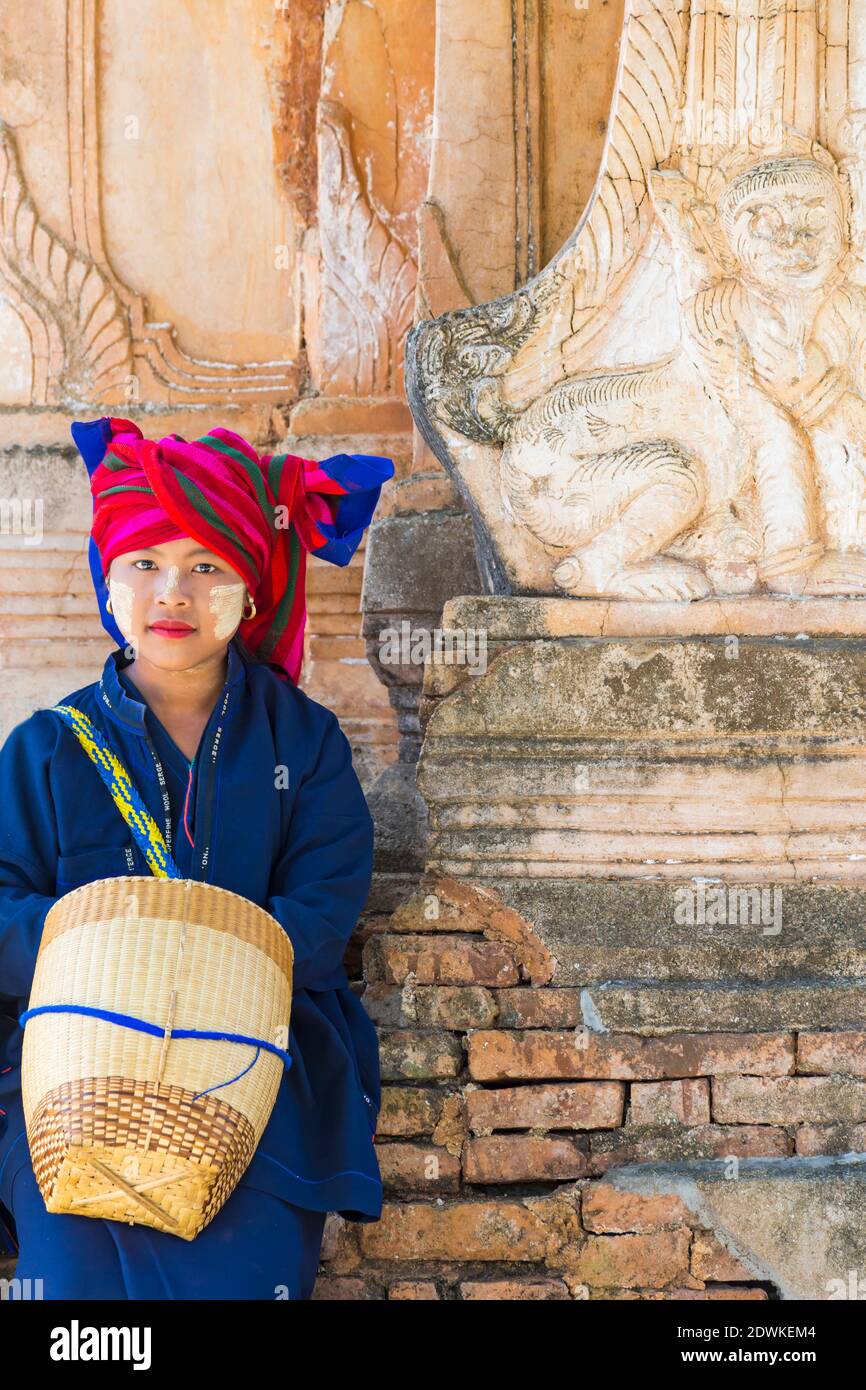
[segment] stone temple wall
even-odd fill
[[[862,808],[866,547],[866,246],[863,153],[865,0],[699,0],[477,0],[247,0],[228,6],[149,0],[10,0],[0,38],[0,731],[96,675],[108,647],[95,618],[84,547],[90,503],[68,422],[107,413],[135,418],[149,436],[228,425],[269,451],[386,453],[397,463],[363,550],[346,570],[311,564],[305,689],[339,713],[377,822],[376,881],[346,963],[380,1035],[384,1097],[376,1141],[387,1197],[381,1222],[363,1226],[328,1217],[318,1299],[823,1299],[865,1264],[866,1016]],[[444,662],[429,642],[453,633],[458,655]]]
[[[406,345],[406,380],[415,423],[468,508],[481,591],[453,597],[440,619],[451,653],[431,651],[416,686],[421,743],[415,786],[423,876],[406,897],[392,838],[363,957],[367,1004],[381,1029],[385,1099],[377,1143],[392,1197],[379,1224],[335,1235],[326,1288],[342,1296],[435,1299],[794,1300],[861,1297],[866,1195],[866,957],[863,824],[866,597],[866,238],[863,63],[866,9],[858,0],[748,5],[638,0],[614,17],[619,58],[592,190],[573,206],[580,171],[562,152],[591,130],[573,87],[556,85],[557,63],[573,61],[574,16],[550,4],[485,7],[483,82],[465,84],[479,18],[460,10],[437,50],[435,130],[487,133],[494,85],[521,136],[512,200],[495,213],[459,180],[467,151],[435,148],[420,266],[459,283],[451,304],[429,297]],[[382,528],[371,544],[368,593],[388,592],[400,533]],[[492,272],[503,228],[519,251],[513,289]],[[602,25],[591,3],[584,37],[593,53]],[[495,253],[477,264],[480,239]]]

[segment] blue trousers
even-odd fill
[[[326,1213],[299,1208],[269,1193],[239,1184],[211,1222],[190,1242],[148,1227],[95,1218],[47,1212],[35,1178],[26,1143],[22,1138],[23,1162],[4,1175],[0,1197],[15,1219],[19,1249],[15,1279],[42,1280],[42,1297],[47,1300],[150,1300],[309,1300],[316,1278]]]

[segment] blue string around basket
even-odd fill
[[[145,1021],[126,1014],[116,1013],[95,1007],[71,1004],[49,1004],[26,1010],[17,1019],[22,1029],[30,1019],[41,1014],[66,1012],[89,1016],[160,1037],[164,1037],[166,1031],[162,1026]],[[170,1039],[193,1038],[234,1042],[252,1046],[271,1052],[282,1060],[286,1071],[292,1066],[292,1059],[289,1052],[268,1041],[253,1037],[220,1031],[189,1029],[171,1029]]]
[[[257,1061],[260,1054],[260,1048],[257,1047],[254,1056],[248,1065],[240,1072],[235,1076],[221,1083],[218,1083],[192,1096],[192,1100],[195,1101],[207,1094],[232,1084],[243,1077],[246,1073],[250,1071]]]

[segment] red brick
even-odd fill
[[[549,1300],[570,1301],[570,1296],[567,1286],[560,1280],[501,1280],[497,1281],[464,1281],[458,1286],[465,1301],[544,1301]]]
[[[394,1301],[430,1301],[439,1299],[439,1294],[435,1283],[428,1281],[401,1281],[390,1285],[388,1291],[388,1299]]]
[[[788,1156],[790,1145],[787,1133],[782,1127],[713,1124],[694,1128],[652,1127],[630,1127],[620,1130],[596,1133],[591,1136],[591,1172],[602,1175],[611,1168],[626,1163],[675,1161],[707,1158],[779,1156]]]
[[[419,1027],[439,1027],[449,1030],[465,1030],[477,1028],[487,1028],[498,1021],[498,1008],[494,994],[486,988],[479,986],[453,987],[434,987],[427,986],[417,988],[414,992],[415,1021]]]
[[[382,981],[376,981],[367,984],[363,999],[365,1009],[377,1027],[387,1027],[396,1028],[410,1026],[414,1020],[406,1015],[404,1004],[404,990],[402,986],[388,984]]]
[[[729,1286],[709,1289],[677,1288],[660,1290],[650,1289],[614,1289],[596,1290],[590,1293],[591,1300],[618,1301],[704,1301],[727,1300],[762,1301],[768,1299],[765,1290],[743,1286]]]
[[[570,1266],[570,1272],[591,1287],[660,1288],[688,1275],[689,1233],[684,1229],[645,1234],[603,1235],[589,1237]]]
[[[625,1093],[625,1085],[619,1082],[579,1082],[568,1084],[531,1085],[493,1089],[472,1089],[465,1093],[465,1108],[468,1128],[477,1133],[489,1133],[495,1130],[518,1129],[550,1130],[614,1128],[622,1123]]]
[[[320,1253],[320,1261],[331,1261],[340,1256],[345,1254],[351,1247],[353,1239],[353,1226],[336,1213],[332,1212],[327,1214],[323,1230],[323,1235]]]
[[[581,992],[579,988],[557,988],[548,986],[543,988],[517,987],[495,991],[496,1002],[499,1008],[499,1025],[503,1028],[536,1028],[559,1029],[582,1025]]]
[[[588,1170],[588,1143],[568,1137],[540,1137],[529,1135],[505,1135],[468,1140],[462,1152],[463,1174],[468,1183],[497,1183],[566,1180],[582,1176]]]
[[[312,1301],[371,1301],[381,1299],[382,1295],[379,1290],[362,1279],[349,1277],[320,1277],[316,1283],[311,1297]]]
[[[367,979],[403,984],[411,974],[416,985],[445,984],[475,984],[500,986],[518,983],[520,976],[513,949],[508,944],[465,936],[407,936],[376,934],[368,941],[363,952],[364,973]]]
[[[673,1227],[680,1227],[686,1224],[691,1214],[680,1198],[671,1194],[646,1196],[617,1189],[607,1182],[595,1181],[586,1185],[582,1193],[582,1224],[587,1231],[598,1233],[638,1233]]]
[[[728,1251],[715,1236],[709,1233],[698,1233],[693,1237],[691,1256],[691,1272],[699,1280],[720,1283],[749,1282],[754,1280],[755,1276]]]
[[[460,1160],[446,1149],[437,1146],[412,1143],[376,1143],[376,1154],[385,1190],[413,1192],[422,1195],[458,1192],[460,1183]]]
[[[795,1134],[795,1147],[797,1155],[808,1156],[835,1155],[851,1152],[866,1153],[866,1124],[837,1123],[839,1124],[818,1125],[804,1124],[797,1127]]]
[[[381,1107],[378,1115],[377,1136],[401,1137],[432,1133],[441,1115],[446,1092],[436,1089],[407,1086],[383,1086],[381,1093]]]
[[[767,1301],[768,1295],[765,1290],[753,1287],[731,1286],[730,1287],[699,1290],[683,1289],[672,1290],[662,1295],[665,1299],[673,1301]]]
[[[505,1200],[447,1203],[440,1205],[424,1203],[385,1204],[378,1222],[359,1223],[359,1245],[367,1259],[402,1261],[407,1259],[457,1261],[542,1261],[550,1239],[542,1221],[520,1203]]]
[[[493,992],[482,986],[415,986],[410,982],[405,985],[387,984],[383,980],[368,984],[364,997],[364,1007],[377,1026],[390,1028],[435,1027],[453,1031],[465,1031],[472,1028],[489,1027],[498,1021],[498,1009]]]
[[[483,933],[487,917],[480,913],[473,914],[444,899],[432,890],[414,894],[394,911],[391,918],[391,930],[396,933],[407,934],[446,932],[466,933],[473,932]]]
[[[379,1040],[380,1068],[382,1080],[430,1080],[456,1077],[463,1070],[464,1052],[459,1039],[445,1032],[423,1032],[408,1030],[383,1031]]]
[[[800,1032],[797,1039],[797,1059],[796,1070],[800,1073],[828,1073],[839,1072],[854,1075],[866,1075],[866,1031],[837,1031],[833,1032]]]
[[[469,884],[453,878],[428,876],[423,882],[414,898],[397,910],[394,923],[395,932],[403,933],[414,926],[419,933],[432,929],[452,933],[456,927],[469,932],[483,931],[488,937],[511,946],[529,976],[536,985],[549,983],[555,968],[554,958],[538,936],[532,924],[506,905],[501,895],[494,889]]]
[[[681,1124],[694,1126],[709,1123],[711,1119],[709,1081],[705,1078],[687,1079],[633,1084],[630,1091],[629,1124]]]
[[[470,1074],[477,1081],[589,1079],[649,1080],[744,1072],[756,1075],[788,1075],[794,1070],[794,1036],[785,1033],[727,1034],[722,1033],[676,1034],[658,1037],[566,1031],[530,1030],[523,1032],[481,1029],[467,1037],[467,1052]]]

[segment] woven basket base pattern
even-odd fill
[[[98,1077],[70,1081],[43,1096],[28,1128],[28,1140],[35,1177],[49,1212],[88,1216],[146,1225],[189,1240],[194,1238],[220,1210],[251,1161],[257,1142],[250,1120],[224,1101],[207,1095],[194,1098],[194,1093],[176,1086],[162,1086],[123,1077]]]

